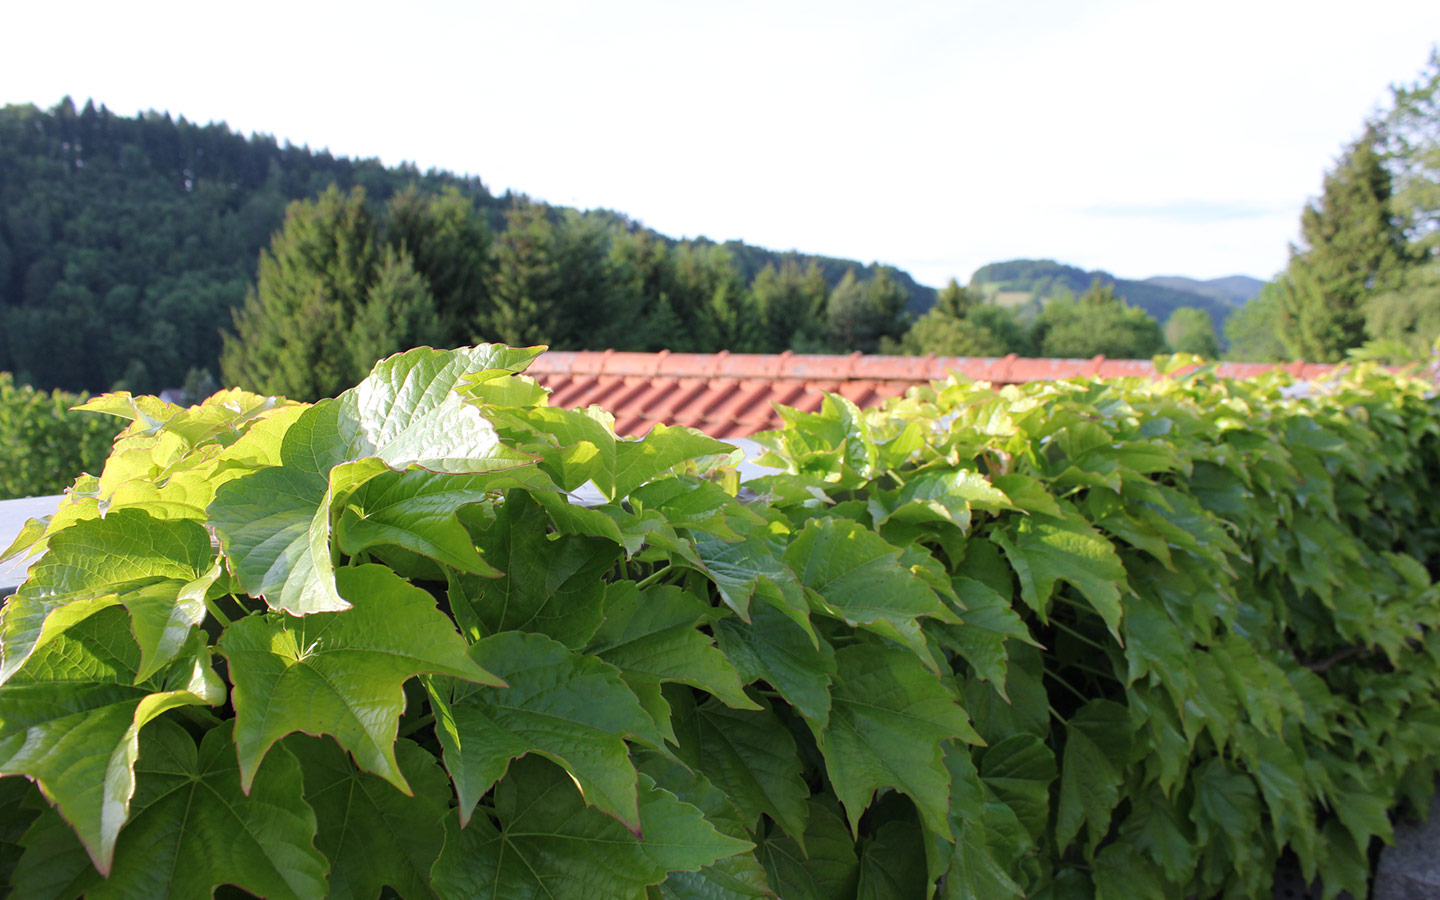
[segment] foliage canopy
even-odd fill
[[[209,896],[218,884],[269,897],[565,898],[834,897],[1263,897],[1282,851],[1327,888],[1364,894],[1370,842],[1390,835],[1387,808],[1426,801],[1440,732],[1440,638],[1432,573],[1440,516],[1423,498],[1435,485],[1440,418],[1425,384],[1365,368],[1297,397],[1281,374],[1251,383],[1222,382],[1206,369],[1160,381],[1039,383],[1000,391],[951,379],[866,413],[833,395],[818,414],[786,410],[787,429],[762,437],[779,472],[736,489],[732,448],[690,430],[658,427],[642,440],[617,440],[603,411],[554,409],[522,370],[541,349],[486,345],[449,351],[418,349],[383,360],[360,385],[311,406],[229,390],[189,409],[119,393],[85,405],[130,419],[99,479],[82,477],[56,515],[24,533],[15,550],[46,550],[0,616],[0,875],[19,897]],[[575,506],[566,494],[589,484],[601,502]]]

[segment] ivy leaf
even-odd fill
[[[784,558],[810,592],[817,610],[901,643],[928,660],[925,639],[917,619],[923,616],[957,624],[960,620],[924,582],[899,562],[903,552],[854,521],[827,519],[810,521],[786,550]]]
[[[117,836],[128,817],[135,785],[134,769],[142,727],[168,710],[185,705],[218,705],[224,701],[224,686],[210,668],[208,651],[193,637],[187,653],[159,675],[138,685],[135,678],[141,654],[126,632],[123,612],[112,607],[88,618],[46,643],[0,691],[0,775],[25,775],[35,780],[75,830],[98,869],[109,872]]]
[[[805,834],[809,790],[802,776],[803,766],[795,741],[787,727],[768,706],[758,711],[730,709],[712,700],[697,706],[687,697],[666,692],[673,709],[680,759],[723,791],[732,800],[749,831],[763,812],[795,839]]]
[[[283,747],[266,758],[248,794],[241,790],[229,724],[219,726],[206,733],[199,748],[181,726],[162,720],[143,734],[132,819],[120,836],[114,869],[103,878],[72,850],[74,838],[47,813],[25,837],[26,853],[16,871],[16,892],[27,897],[69,900],[81,889],[90,900],[166,897],[175,900],[209,900],[218,886],[231,883],[255,895],[280,900],[319,900],[326,896],[326,859],[311,845],[316,833],[316,817],[303,799],[300,765]]]
[[[1011,736],[985,751],[979,769],[981,782],[985,789],[1011,808],[1034,840],[1039,842],[1048,827],[1050,808],[1050,787],[1057,775],[1054,755],[1046,744],[1036,736],[1022,733]]]
[[[1135,897],[1155,898],[1155,900],[1179,900],[1183,895],[1180,885],[1167,880],[1157,864],[1143,856],[1135,846],[1124,843],[1112,843],[1097,854],[1093,864],[1093,876],[1096,900],[1128,900]]]
[[[1017,900],[1025,895],[997,859],[986,826],[987,812],[983,786],[968,750],[951,746],[945,753],[945,765],[951,776],[949,807],[950,836],[948,868],[945,877],[943,897],[947,900]],[[1009,846],[1006,857],[1016,856],[1022,848]]]
[[[51,537],[46,555],[32,567],[27,580],[4,608],[0,628],[0,684],[6,683],[34,652],[69,627],[102,609],[116,604],[125,606],[131,617],[131,629],[141,649],[142,660],[136,671],[142,681],[175,657],[190,635],[191,627],[204,619],[203,599],[187,586],[200,581],[215,559],[205,528],[194,521],[157,519],[139,510],[120,509],[103,518],[80,520]]]
[[[824,728],[828,721],[831,702],[830,685],[836,671],[833,648],[823,638],[813,638],[786,616],[769,604],[761,604],[751,609],[751,620],[748,624],[735,617],[726,617],[714,624],[714,631],[726,656],[739,672],[744,683],[763,678],[816,728]]]
[[[1125,570],[1112,544],[1067,505],[1066,514],[1061,518],[1039,514],[1013,519],[993,532],[993,538],[1004,550],[1019,579],[1022,597],[1044,620],[1056,580],[1064,580],[1075,586],[1088,600],[1118,640],[1121,615],[1120,587],[1125,581]]]
[[[614,816],[631,829],[639,829],[635,769],[628,759],[627,735],[662,747],[664,740],[614,667],[598,659],[578,654],[546,636],[509,631],[476,642],[471,654],[505,679],[509,686],[503,689],[432,679],[428,683],[437,721],[436,730],[459,801],[460,820],[463,828],[480,797],[503,775],[512,760],[534,752],[553,761],[573,777],[586,803]]]
[[[859,880],[856,896],[857,900],[910,900],[928,895],[933,886],[927,883],[924,836],[917,822],[911,820],[890,820],[878,827],[873,836],[866,837],[861,843]]]
[[[750,847],[748,843],[717,833],[697,809],[645,780],[639,809],[642,834],[653,836],[651,842],[638,839],[613,818],[585,806],[564,773],[544,761],[529,757],[516,762],[495,791],[495,823],[482,814],[462,828],[455,819],[448,819],[445,846],[433,870],[434,886],[444,900],[619,900],[636,900],[647,886],[662,881],[669,870],[695,870]]]
[[[951,781],[943,762],[942,744],[950,739],[981,743],[956,699],[912,652],[878,643],[852,645],[836,651],[838,676],[832,690],[832,706],[829,728],[815,734],[835,791],[848,816],[853,833],[858,834],[859,820],[878,788],[892,787],[911,797],[927,829],[939,834],[947,833],[946,814]]]
[[[511,492],[499,506],[489,527],[474,536],[486,561],[502,573],[502,577],[491,579],[463,576],[459,579],[469,604],[486,634],[517,630],[543,633],[573,648],[583,647],[603,620],[604,574],[620,559],[621,549],[609,541],[568,534],[549,541],[549,519],[545,511],[519,492]]]
[[[331,740],[294,736],[282,744],[299,760],[303,774],[305,802],[314,810],[319,829],[314,843],[330,862],[329,900],[375,900],[386,884],[401,896],[415,900],[435,896],[430,886],[430,873],[444,839],[444,820],[449,812],[450,790],[448,780],[432,754],[410,741],[401,739],[396,745],[396,758],[415,795],[407,797],[386,781],[358,771],[343,751]]]
[[[5,889],[12,884],[12,873],[21,854],[20,839],[41,811],[40,800],[35,785],[24,777],[0,778],[0,891]]]
[[[1130,842],[1161,866],[1170,882],[1177,884],[1187,883],[1195,869],[1200,851],[1192,827],[1170,799],[1157,787],[1153,786],[1131,795],[1131,811],[1121,829],[1121,837]]]
[[[715,585],[723,602],[744,620],[749,621],[751,599],[758,594],[769,601],[809,634],[813,634],[803,590],[792,571],[781,559],[783,544],[773,536],[759,529],[746,529],[738,541],[729,541],[708,532],[695,533],[694,544],[703,571]]]
[[[668,586],[640,591],[634,582],[621,582],[607,587],[604,604],[605,620],[585,650],[616,667],[632,687],[638,682],[652,683],[657,694],[661,682],[681,682],[706,691],[733,708],[760,709],[744,692],[738,672],[715,646],[713,639],[695,629],[711,610],[707,603],[677,587]]]
[[[285,467],[323,476],[342,463],[373,456],[399,472],[414,466],[436,472],[475,473],[533,464],[533,457],[505,445],[481,410],[466,402],[456,390],[471,374],[496,369],[517,370],[539,353],[539,348],[513,348],[483,343],[475,347],[444,351],[423,347],[397,354],[377,363],[365,380],[333,400],[323,400],[306,410],[286,432],[280,451]]]
[[[335,589],[330,542],[330,508],[325,501],[329,486],[327,476],[276,466],[259,470],[221,485],[207,512],[243,590],[252,596],[263,597],[271,609],[295,615],[341,611],[350,608]]]
[[[779,833],[772,833],[760,842],[756,852],[777,895],[785,900],[849,900],[854,899],[859,876],[859,861],[853,840],[838,809],[823,796],[806,802],[805,818],[808,822],[802,845],[793,838]]]
[[[661,897],[670,900],[702,900],[713,897],[774,898],[765,871],[752,851],[727,857],[696,871],[673,871],[659,889]],[[750,836],[743,818],[729,797],[702,775],[689,769],[679,762],[652,752],[642,752],[637,755],[637,767],[660,787],[674,794],[682,801],[697,807],[718,832],[748,842]]]
[[[298,617],[275,613],[245,617],[227,628],[217,645],[229,664],[236,715],[235,736],[243,785],[247,790],[263,758],[275,742],[294,731],[333,735],[362,768],[380,776],[408,794],[410,789],[393,756],[398,719],[405,706],[403,682],[420,673],[438,673],[489,684],[501,683],[467,656],[467,644],[427,592],[412,586],[384,566],[343,567],[337,574],[338,588],[354,607],[344,612]]]
[[[1006,683],[1009,655],[1006,644],[1012,639],[1035,645],[1030,632],[1011,605],[1011,601],[980,581],[966,577],[955,577],[951,584],[964,607],[961,625],[937,623],[928,630],[945,646],[955,651],[969,663],[980,678],[990,682],[999,694],[1008,701]]]
[[[1119,789],[1129,762],[1133,727],[1127,708],[1114,702],[1096,699],[1085,704],[1066,723],[1066,741],[1063,759],[1055,835],[1057,844],[1062,848],[1068,847],[1084,824],[1088,824],[1092,840],[1098,842],[1107,832],[1112,812],[1121,799]]]
[[[709,456],[734,454],[737,448],[692,429],[658,424],[643,439],[636,441],[620,440],[615,443],[615,467],[612,499],[623,498],[640,486],[684,462]]]
[[[473,540],[455,514],[461,506],[494,499],[497,476],[489,474],[467,475],[447,475],[416,469],[404,473],[386,472],[366,481],[346,498],[343,512],[336,528],[336,542],[343,553],[353,555],[374,544],[387,543],[405,548],[462,571],[481,576],[496,576],[501,574],[486,562],[476,549]]]

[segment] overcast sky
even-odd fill
[[[52,105],[65,93],[127,115],[151,108],[332,151],[477,175],[497,194],[509,188],[554,203],[619,210],[670,236],[700,236],[893,264],[934,286],[995,260],[1042,256],[1127,277],[1177,273],[1205,278],[1241,273],[1267,278],[1283,266],[1303,202],[1318,193],[1324,171],[1388,96],[1388,84],[1414,80],[1440,36],[1440,3],[1434,0],[1137,2],[1133,0],[954,0],[950,2],[684,2],[407,2],[15,2],[5,6],[6,49],[0,56],[0,102]]]

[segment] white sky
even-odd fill
[[[1414,80],[1440,36],[1440,3],[1433,0],[1140,2],[1136,0],[967,0],[877,3],[725,0],[650,2],[304,2],[11,2],[4,8],[5,51],[0,56],[0,102],[52,105],[66,93],[128,115],[151,108],[335,152],[479,175],[495,194],[511,188],[554,203],[619,210],[670,236],[702,236],[894,264],[935,286],[993,260],[1042,256],[1131,278],[1178,273],[1205,278],[1241,273],[1267,278],[1283,266],[1303,202],[1318,193],[1324,172],[1396,83]]]

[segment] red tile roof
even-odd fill
[[[1000,385],[1082,376],[1156,376],[1150,361],[1095,359],[1023,359],[1012,355],[1001,358],[849,356],[802,355],[712,354],[550,351],[533,362],[527,372],[552,391],[550,404],[567,408],[597,405],[614,414],[618,434],[641,435],[657,423],[692,427],[719,438],[737,438],[782,426],[773,403],[810,411],[819,410],[826,391],[840,394],[862,407],[873,406],[914,386],[945,378],[949,371]],[[1246,378],[1276,367],[1271,363],[1226,363],[1219,366],[1221,376]],[[1314,378],[1334,368],[1330,365],[1296,362],[1283,367],[1299,378]]]

